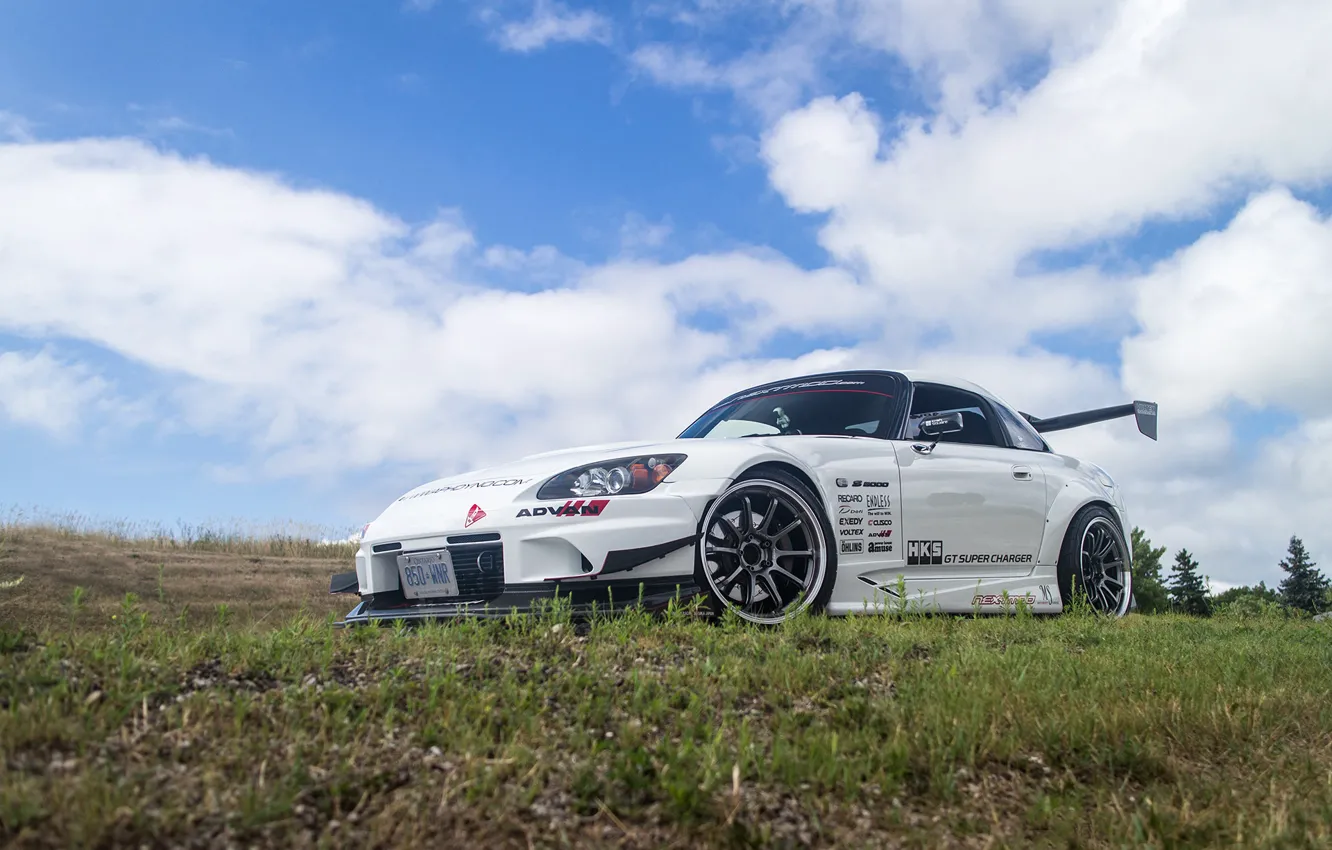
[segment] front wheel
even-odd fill
[[[804,610],[820,610],[830,597],[836,574],[836,555],[831,551],[832,528],[818,499],[800,479],[780,470],[762,470],[750,476],[741,476],[711,504],[704,518],[696,556],[696,580],[707,594],[712,609],[719,614],[728,608],[747,621],[763,624],[777,624]]]
[[[1058,562],[1058,576],[1062,598],[1066,607],[1078,595],[1084,594],[1093,611],[1115,617],[1123,616],[1129,609],[1132,591],[1130,550],[1117,520],[1109,510],[1095,505],[1082,509],[1070,524]]]

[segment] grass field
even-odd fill
[[[0,582],[24,574],[24,583],[0,591],[0,845],[20,847],[121,846],[631,846],[1316,847],[1332,844],[1332,625],[1280,619],[1093,618],[807,618],[777,630],[641,616],[576,625],[560,615],[498,623],[335,631],[328,619],[354,601],[327,597],[327,575],[344,567],[317,546],[295,557],[138,544],[129,538],[11,529],[0,543]]]

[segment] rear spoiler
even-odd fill
[[[1128,404],[1074,413],[1043,419],[1038,418],[1026,413],[1021,414],[1033,427],[1036,431],[1043,433],[1068,429],[1095,423],[1134,415],[1139,432],[1153,440],[1157,440],[1157,404],[1153,402],[1135,401]]]

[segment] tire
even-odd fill
[[[744,474],[712,502],[704,516],[696,549],[695,583],[703,590],[714,613],[719,615],[729,609],[747,621],[767,625],[778,624],[803,611],[819,612],[826,606],[836,580],[835,538],[827,513],[817,496],[797,477],[780,469],[767,468]]]
[[[1057,568],[1059,585],[1064,607],[1070,606],[1077,594],[1085,594],[1092,608],[1099,613],[1121,618],[1128,612],[1132,596],[1131,552],[1116,516],[1104,507],[1093,505],[1081,509],[1071,521],[1062,546]]]

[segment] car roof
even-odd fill
[[[931,383],[971,391],[993,400],[997,400],[996,396],[988,390],[976,384],[947,373],[924,370],[898,370],[899,373],[913,383]]]

